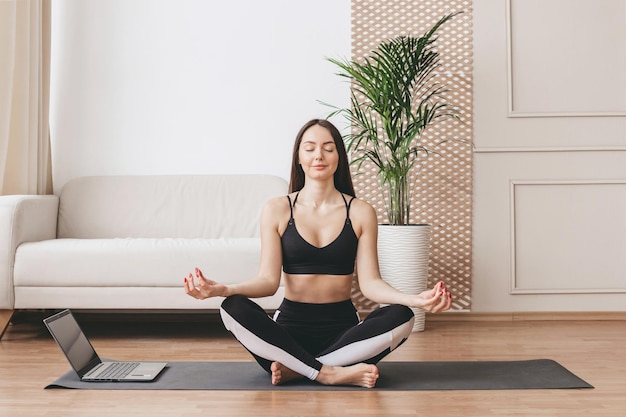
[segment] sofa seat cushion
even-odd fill
[[[260,256],[260,240],[256,238],[187,239],[181,238],[115,238],[111,239],[58,239],[24,243],[17,248],[15,260],[14,285],[19,287],[179,287],[183,292],[183,279],[197,266],[204,271],[211,271],[209,278],[225,284],[237,283],[256,276],[258,272]]]

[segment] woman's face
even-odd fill
[[[299,148],[298,155],[299,162],[307,178],[323,180],[324,179],[333,178],[334,174],[337,169],[339,157],[332,135],[327,129],[319,125],[313,125],[304,132]]]

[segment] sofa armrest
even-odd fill
[[[13,275],[15,252],[20,243],[46,240],[56,238],[59,200],[58,196],[50,195],[12,195],[8,196],[0,196],[0,309],[13,309],[14,302]]]

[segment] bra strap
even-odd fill
[[[346,206],[346,222],[349,223],[350,223],[350,219],[349,214],[351,204],[355,197],[352,197],[349,202],[346,199],[343,194],[342,192],[341,195],[343,199]]]
[[[298,191],[294,199],[293,204],[289,195],[286,196],[288,199],[290,207],[290,215],[289,224],[293,224],[294,220],[293,215],[293,207],[296,203],[297,199],[299,195],[299,191]]]
[[[293,207],[290,196],[288,195],[286,196],[289,202],[290,210],[290,216],[289,223],[292,223],[293,221]]]

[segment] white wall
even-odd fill
[[[350,2],[346,0],[297,1],[285,0],[212,2],[197,0],[54,0],[53,5],[51,124],[55,193],[69,179],[80,175],[119,174],[269,173],[287,177],[292,143],[299,126],[310,118],[328,114],[316,100],[348,105],[348,86],[339,80],[325,56],[345,57],[350,55]],[[474,0],[474,190],[472,311],[624,311],[626,307],[625,223],[626,197],[626,6],[622,0]]]
[[[330,111],[317,100],[343,106],[349,103],[349,86],[335,75],[336,70],[325,57],[350,57],[350,0],[293,1],[289,0],[231,0],[227,1],[177,0],[54,0],[52,6],[51,132],[55,194],[71,178],[84,175],[155,174],[265,173],[288,177],[293,140],[300,126],[310,118],[326,116]]]
[[[626,4],[622,0],[475,0],[474,9],[474,199],[472,311],[626,311],[626,102]]]

